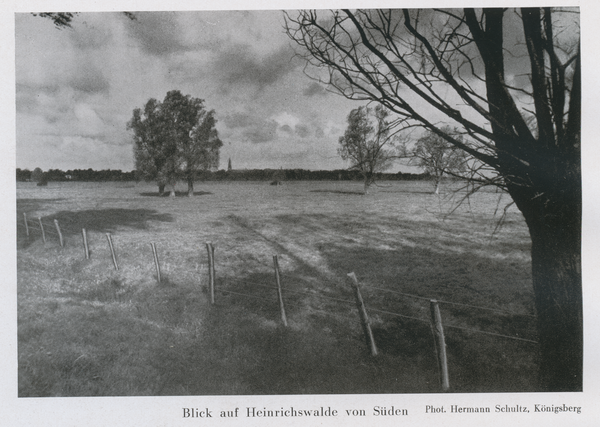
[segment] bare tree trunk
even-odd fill
[[[158,183],[158,191],[160,196],[162,196],[164,194],[165,184],[163,183]]]
[[[187,193],[188,197],[192,197],[194,192],[194,183],[193,179],[188,179],[187,181],[188,185],[188,189]]]
[[[581,267],[581,201],[577,199],[580,194],[576,188],[568,186],[554,194],[535,198],[530,195],[525,197],[512,191],[511,195],[521,210],[529,227],[532,243],[532,274],[537,316],[540,357],[540,386],[545,391],[581,391],[583,370],[583,323]]]
[[[437,178],[436,178],[434,194],[438,195],[439,193],[441,181],[441,179]]]
[[[532,232],[532,270],[536,304],[541,359],[540,364],[540,381],[543,388],[548,391],[582,391],[583,333],[582,293],[581,285],[579,248],[574,248],[563,239],[547,230]],[[544,228],[540,223],[537,228]]]

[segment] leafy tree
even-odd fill
[[[52,20],[55,25],[57,29],[71,28],[71,24],[73,20],[79,13],[77,12],[72,13],[70,12],[42,12],[40,13],[32,13],[33,16],[37,16],[48,19]],[[131,20],[135,20],[137,19],[135,14],[131,12],[123,12],[121,13]]]
[[[281,185],[283,180],[285,180],[286,176],[285,172],[281,167],[280,169],[273,172],[271,176],[272,178],[271,185]]]
[[[35,182],[41,182],[44,178],[44,172],[38,167],[36,167],[31,174],[31,180]]]
[[[177,90],[169,91],[162,103],[151,98],[146,104],[143,112],[139,109],[134,110],[133,117],[127,125],[134,133],[134,152],[137,172],[147,181],[156,180],[159,187],[159,193],[163,194],[166,184],[171,187],[170,195],[175,196],[175,183],[182,178],[188,183],[188,195],[193,195],[193,183],[199,171],[209,169],[218,166],[219,158],[219,150],[222,145],[215,127],[216,122],[214,110],[206,111],[203,105],[203,100],[186,95]]]
[[[348,126],[343,136],[339,138],[339,145],[338,152],[343,160],[349,160],[351,164],[350,169],[357,170],[364,179],[364,193],[367,194],[369,187],[375,180],[376,174],[389,168],[395,156],[393,149],[387,149],[386,145],[391,147],[394,143],[396,137],[390,133],[390,124],[387,120],[389,113],[383,106],[377,105],[374,109],[367,107],[360,107],[351,111],[347,118]]]
[[[79,13],[61,12],[44,12],[40,13],[32,13],[33,16],[38,16],[52,20],[58,29],[67,28],[71,28],[71,23],[73,19]]]
[[[159,194],[163,195],[166,182],[174,184],[177,178],[173,176],[175,168],[177,149],[175,138],[170,138],[166,121],[162,113],[162,104],[152,97],[145,105],[143,111],[138,108],[134,109],[132,118],[127,124],[127,128],[133,131],[135,167],[140,177],[147,181],[156,180],[159,188]],[[174,188],[171,193],[174,195]]]
[[[18,168],[16,170],[16,180],[19,181],[30,181],[31,179],[32,173],[30,170],[26,169],[20,170],[22,169]]]
[[[416,142],[415,146],[408,150],[403,156],[409,157],[411,163],[422,168],[433,178],[435,186],[434,194],[438,194],[442,179],[445,174],[457,177],[463,177],[461,173],[467,171],[467,161],[468,157],[465,152],[433,132],[429,131]],[[443,131],[448,134],[456,133],[448,127],[444,127]],[[461,136],[455,135],[456,139]]]
[[[188,196],[192,196],[194,188],[193,185],[200,171],[216,170],[218,168],[220,159],[220,149],[223,144],[219,138],[218,133],[215,127],[216,123],[215,113],[214,109],[208,112],[201,107],[197,114],[197,120],[198,124],[191,129],[189,138],[183,138],[180,148],[183,161],[183,169],[184,177],[188,185]]]
[[[493,174],[481,174],[475,179],[482,184],[494,184],[507,190],[524,217],[530,232],[533,285],[537,315],[541,389],[551,391],[574,391],[582,389],[583,332],[581,270],[581,213],[582,205],[580,144],[581,112],[581,65],[578,9],[543,8],[514,9],[382,10],[300,11],[295,17],[286,12],[286,33],[299,47],[298,52],[308,63],[316,66],[313,76],[347,98],[379,102],[404,119],[404,126],[420,126],[444,139],[488,167]],[[444,131],[440,118],[459,130],[462,140]]]

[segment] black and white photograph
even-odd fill
[[[27,3],[3,10],[5,53],[5,99],[4,222],[3,357],[8,380],[1,390],[8,425],[94,426],[401,425],[591,425],[598,416],[598,313],[597,172],[598,148],[594,147],[597,85],[593,76],[597,46],[591,2],[508,5],[427,2],[342,4],[264,3],[106,2],[91,5],[80,2]]]

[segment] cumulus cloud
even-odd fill
[[[300,118],[286,111],[280,113],[273,117],[274,120],[281,126],[287,125],[288,127],[293,128],[298,124],[300,123]]]
[[[296,67],[296,64],[292,61],[293,53],[287,45],[283,46],[269,54],[263,57],[258,57],[250,45],[242,44],[231,44],[221,52],[217,52],[216,57],[212,65],[213,72],[218,76],[221,83],[221,90],[227,94],[230,90],[232,85],[247,85],[256,87],[260,89],[273,84],[279,81]]]
[[[302,94],[308,97],[317,96],[324,96],[328,93],[323,86],[316,82],[313,82],[305,88]]]
[[[105,22],[93,22],[100,18],[98,14],[90,13],[92,14],[83,14],[74,21],[71,31],[68,32],[70,39],[74,47],[81,50],[96,50],[106,46],[112,42],[112,32],[110,26]]]
[[[135,14],[136,20],[131,22],[126,27],[131,37],[138,41],[143,51],[155,56],[161,56],[170,55],[174,53],[189,50],[185,44],[181,29],[177,21],[177,14],[173,12],[156,12],[148,13],[140,12]]]
[[[222,121],[229,129],[238,130],[237,135],[231,135],[230,137],[234,139],[239,138],[243,141],[248,141],[254,143],[262,143],[271,141],[276,137],[276,133],[279,125],[275,120],[262,118],[255,115],[243,112],[235,112],[225,116]]]
[[[71,87],[77,91],[83,92],[87,94],[104,93],[108,93],[110,88],[110,84],[108,80],[98,68],[92,66],[88,63],[82,64],[78,72],[73,75],[68,83]]]
[[[243,128],[251,126],[256,122],[256,118],[249,114],[242,112],[234,112],[227,115],[222,120],[224,124],[228,127],[232,129],[239,128]]]
[[[299,124],[295,126],[295,133],[302,138],[305,138],[309,136],[310,132],[310,127],[305,124]]]
[[[261,123],[257,123],[243,131],[242,135],[244,139],[253,143],[262,143],[271,141],[275,138],[278,125],[274,120],[266,120]]]
[[[80,135],[88,135],[90,136],[102,134],[104,130],[104,122],[90,105],[82,103],[74,105],[74,114],[77,120],[77,123]]]
[[[279,128],[282,132],[283,132],[287,134],[292,135],[294,132],[292,128],[288,125],[284,125]]]

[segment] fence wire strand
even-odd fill
[[[532,340],[518,337],[506,335],[490,332],[473,329],[469,328],[456,326],[452,325],[444,325],[444,328],[450,328],[468,331],[470,332],[483,334],[495,336],[510,339],[522,341],[537,344],[539,342]]]
[[[528,313],[522,314],[505,310],[494,308],[485,307],[443,300],[437,298],[425,297],[417,295],[405,293],[389,289],[383,288],[378,287],[370,285],[365,285],[361,284],[361,287],[369,288],[404,296],[422,300],[430,301],[433,299],[441,303],[445,304],[461,306],[478,309],[491,311],[508,314],[520,316],[524,316],[531,317],[535,318],[536,316]]]

